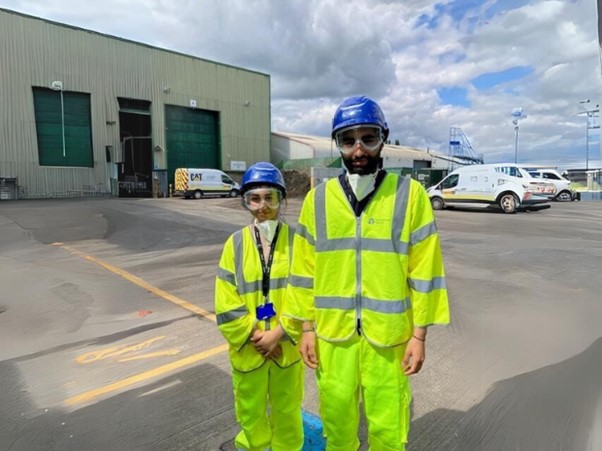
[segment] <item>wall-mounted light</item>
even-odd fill
[[[66,155],[65,140],[65,134],[64,111],[63,87],[62,81],[53,81],[51,84],[51,89],[56,91],[60,91],[61,109],[61,115],[62,135],[63,157],[67,156]]]
[[[251,103],[249,100],[246,100],[244,103],[244,105],[245,107],[249,107]]]
[[[196,108],[197,106],[197,101],[194,99],[190,99],[189,104],[191,108]]]
[[[162,91],[167,94],[171,92],[171,87],[166,85],[164,86],[163,87]]]

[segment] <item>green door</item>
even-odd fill
[[[169,183],[174,183],[174,173],[177,168],[211,168],[220,169],[219,116],[217,112],[170,105],[166,105],[165,110],[166,138],[168,174]]]

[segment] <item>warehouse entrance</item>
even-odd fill
[[[152,149],[150,101],[124,98],[118,98],[119,106],[120,139],[121,147],[121,158],[118,164],[118,175],[119,197],[152,197]]]
[[[169,183],[174,183],[174,174],[176,168],[220,168],[220,152],[219,113],[207,110],[187,108],[179,106],[165,105],[165,112],[167,160]]]

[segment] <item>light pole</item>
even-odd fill
[[[518,162],[518,140],[519,128],[518,121],[527,117],[527,115],[523,113],[523,109],[521,107],[513,109],[511,114],[513,118],[512,123],[514,124],[515,136],[515,156],[514,161],[516,165]]]
[[[580,115],[582,114],[586,115],[586,146],[585,169],[586,173],[589,169],[589,129],[596,129],[601,126],[593,124],[590,128],[590,118],[596,117],[599,112],[599,105],[597,104],[594,109],[584,111],[579,113]],[[586,99],[579,102],[581,104],[585,104],[590,103],[590,99]]]
[[[518,152],[518,136],[519,132],[518,119],[515,119],[511,122],[514,124],[515,136],[515,156],[514,160],[515,164],[517,164]]]

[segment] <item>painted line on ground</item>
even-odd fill
[[[149,347],[155,342],[165,339],[165,335],[157,336],[133,345],[126,345],[102,349],[88,352],[79,356],[74,360],[78,363],[83,364],[91,363],[100,360],[109,359],[122,356],[126,354],[140,351]]]
[[[63,243],[53,243],[52,245],[61,247],[66,250],[96,264],[142,288],[143,288],[164,299],[188,310],[211,321],[216,322],[216,318],[214,314],[176,296],[150,284],[144,280],[118,267],[105,262],[92,256],[86,254]]]
[[[228,350],[228,343],[209,350],[188,357],[126,378],[105,386],[85,392],[67,399],[63,403],[67,406],[73,406],[77,404],[86,403],[92,401],[101,396],[133,385],[162,375],[169,372],[197,363],[203,360]]]
[[[90,390],[64,400],[63,405],[72,406],[83,403],[88,403],[99,397],[144,381],[161,376],[165,374],[197,363],[203,360],[228,350],[228,343],[176,361],[117,381],[99,388]],[[57,241],[51,245],[60,247],[86,260],[92,262],[142,288],[168,301],[173,303],[215,323],[217,319],[214,314],[150,284],[142,279],[124,270]],[[99,357],[93,353],[84,357],[83,361],[92,356],[92,361]]]

